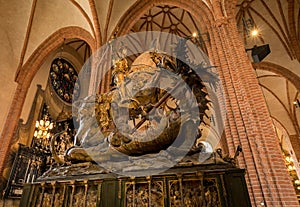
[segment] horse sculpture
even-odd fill
[[[189,142],[189,137],[201,137],[201,131],[188,129],[196,129],[203,120],[204,116],[208,116],[209,104],[208,95],[200,78],[195,71],[187,64],[178,59],[169,57],[169,56],[155,52],[146,52],[136,59],[129,69],[127,61],[124,57],[116,62],[112,80],[114,87],[107,93],[88,97],[77,103],[77,115],[79,119],[79,126],[78,131],[75,137],[75,142],[74,146],[67,150],[65,159],[72,162],[97,161],[109,160],[113,156],[120,152],[130,156],[137,156],[154,153],[158,153],[173,144],[179,135],[184,138],[176,144],[178,146],[185,142]],[[191,150],[196,152],[195,148],[199,147],[193,138],[194,145]],[[97,160],[95,160],[94,152],[99,154],[100,151],[102,156],[97,156]],[[210,72],[205,75],[215,78]],[[190,109],[195,109],[196,113],[190,113]],[[196,101],[191,101],[194,96]]]

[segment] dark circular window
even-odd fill
[[[79,92],[80,84],[78,80],[77,82],[78,76],[78,75],[76,71],[73,66],[69,62],[64,59],[60,58],[57,58],[52,62],[50,72],[50,81],[52,86],[54,90],[60,98],[64,101],[68,103],[72,103],[72,99],[76,100],[79,96]]]

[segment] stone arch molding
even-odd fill
[[[201,24],[199,26],[203,31],[207,30],[207,25],[212,25],[213,23],[214,16],[212,8],[210,4],[204,2],[207,1],[195,1],[197,2],[191,1],[169,0],[151,0],[149,1],[139,0],[134,4],[133,4],[121,18],[118,23],[112,34],[116,32],[121,36],[126,34],[130,32],[130,30],[137,21],[149,10],[153,7],[160,5],[166,5],[175,6],[183,9],[191,13],[195,17],[200,20]]]
[[[162,5],[166,5],[175,6],[183,9],[189,12],[201,22],[201,25],[199,25],[202,31],[206,31],[209,26],[215,25],[215,21],[221,21],[227,18],[233,17],[236,7],[236,0],[213,0],[215,1],[207,0],[199,0],[197,1],[193,0],[189,1],[173,0],[149,0],[151,1],[138,0],[133,4],[121,18],[112,33],[113,35],[117,30],[119,35],[123,35],[127,34],[136,22],[150,9],[155,6]]]
[[[96,42],[95,40],[89,32],[79,27],[73,26],[68,27],[62,28],[55,32],[46,39],[32,54],[29,58],[27,62],[24,64],[19,73],[16,74],[16,79],[15,81],[20,84],[21,83],[26,82],[26,79],[32,80],[32,79],[47,56],[56,49],[63,44],[64,39],[75,38],[81,39],[85,41],[86,41],[93,51],[96,49]]]
[[[40,44],[37,48],[31,55],[27,61],[23,66],[17,73],[15,79],[17,86],[15,92],[3,130],[0,139],[2,146],[3,151],[1,153],[5,156],[0,156],[0,175],[3,170],[4,164],[14,132],[18,124],[19,120],[29,87],[34,77],[40,68],[46,58],[54,51],[64,43],[64,39],[72,38],[76,38],[84,40],[90,46],[92,51],[95,51],[96,47],[96,41],[89,32],[79,27],[73,26],[61,28],[48,37],[44,42]]]
[[[275,73],[285,78],[292,83],[296,87],[299,92],[300,90],[300,78],[295,74],[288,69],[282,66],[269,62],[263,62],[259,63],[253,64],[254,69],[264,70],[267,71]]]
[[[298,92],[300,91],[300,77],[295,74],[288,69],[282,66],[273,63],[267,62],[262,62],[257,64],[253,64],[254,69],[259,70],[271,72],[276,74],[280,77],[286,79],[292,85],[293,85]],[[285,110],[287,114],[287,116],[291,122],[292,125],[286,125],[284,121],[280,119],[273,117],[271,118],[273,119],[277,122],[282,125],[282,128],[286,131],[289,136],[299,136],[299,123],[297,117],[296,119],[297,113],[293,111],[289,111],[289,110],[284,107],[286,107],[283,102],[280,102],[280,103]],[[286,128],[286,126],[290,126],[290,130]],[[275,96],[277,95],[273,95],[278,99],[280,98]],[[294,97],[290,96],[292,97],[290,98],[296,98]],[[298,94],[293,94],[296,95]]]

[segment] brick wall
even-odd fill
[[[233,152],[237,145],[241,145],[243,149],[243,153],[239,160],[240,167],[247,169],[246,177],[251,200],[253,206],[257,206],[263,201],[269,206],[298,206],[295,193],[289,178],[281,153],[277,137],[273,129],[272,124],[263,95],[260,88],[253,68],[247,56],[243,45],[237,32],[235,19],[228,18],[227,21],[223,19],[211,27],[211,55],[215,64],[220,66],[220,76],[223,84],[226,100],[226,105],[227,115],[225,133],[229,151]]]

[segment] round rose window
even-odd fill
[[[78,79],[78,75],[76,71],[72,65],[66,60],[61,58],[57,58],[52,62],[50,72],[50,81],[52,86],[54,90],[60,98],[64,101],[68,103],[72,103],[72,99],[76,100],[79,96],[79,87],[80,87]]]

